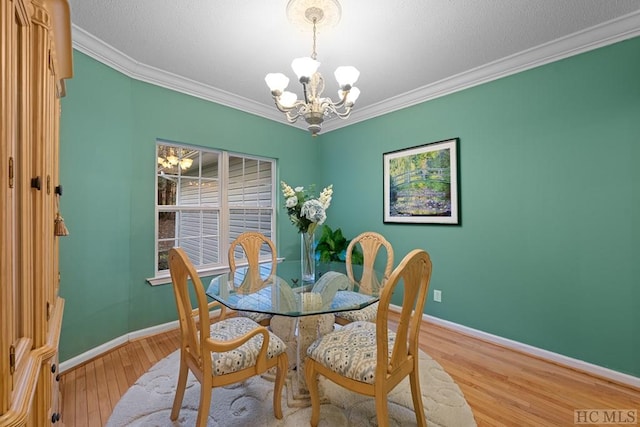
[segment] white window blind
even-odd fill
[[[258,231],[273,239],[275,222],[275,160],[234,154],[223,151],[211,150],[158,141],[157,145],[156,252],[156,276],[164,276],[168,271],[168,251],[174,246],[181,246],[198,269],[211,269],[228,265],[227,256],[229,245],[240,233],[247,231]]]

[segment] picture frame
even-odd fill
[[[459,158],[458,151],[459,137],[388,152],[383,154],[383,178],[384,208],[383,223],[430,224],[460,225],[460,203]]]

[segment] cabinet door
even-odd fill
[[[26,171],[23,167],[28,163],[24,153],[30,141],[28,106],[29,83],[28,61],[29,35],[28,31],[29,21],[27,6],[24,1],[17,0],[11,1],[1,0],[0,33],[2,40],[2,49],[0,55],[2,96],[0,106],[0,160],[0,184],[0,236],[2,247],[0,254],[0,346],[0,414],[6,413],[11,404],[10,397],[15,385],[13,371],[23,353],[20,349],[31,344],[22,341],[29,339],[32,324],[29,320],[32,314],[28,301],[31,282],[29,278],[24,279],[21,265],[28,264],[29,260],[24,258],[24,248],[20,243],[23,238],[30,238],[21,231],[21,219],[26,211]]]
[[[0,318],[0,425],[40,427],[59,417],[59,397],[56,375],[51,372],[54,362],[57,368],[57,351],[64,301],[58,297],[58,242],[53,232],[57,197],[54,189],[58,185],[59,97],[64,91],[62,79],[72,77],[70,13],[66,0],[0,0],[0,145]]]

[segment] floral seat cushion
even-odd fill
[[[337,317],[342,318],[351,322],[360,321],[375,322],[377,314],[378,306],[379,302],[377,302],[362,309],[342,312],[339,312],[334,315]]]
[[[325,335],[317,340],[308,348],[307,355],[324,366],[341,375],[359,381],[371,384],[375,382],[375,372],[377,361],[376,330],[376,323],[358,321],[344,326],[340,329]],[[390,358],[395,338],[395,333],[389,330],[388,334],[389,346],[389,356]]]
[[[238,371],[256,364],[258,354],[262,345],[263,339],[263,335],[257,335],[239,347],[230,351],[224,352],[216,352],[212,353],[212,370],[214,375],[222,375]],[[211,338],[215,340],[224,341],[229,341],[245,334],[254,329],[261,327],[254,321],[245,317],[235,317],[228,319],[222,320],[211,325],[210,330]],[[286,347],[282,340],[269,331],[270,338],[267,353],[267,358],[270,359],[277,356],[285,351]]]
[[[243,311],[239,311],[238,314],[243,317],[246,317],[256,322],[257,323],[261,323],[261,322],[272,318],[271,314],[253,312]]]

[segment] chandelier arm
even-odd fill
[[[322,104],[323,111],[331,113],[342,119],[348,118],[351,112],[352,106],[345,106],[343,101],[337,104],[333,103],[329,98],[325,98]],[[341,109],[344,105],[344,108]]]
[[[293,116],[291,111],[288,112],[286,112],[285,115],[286,118],[289,123],[295,123],[300,116],[300,113],[296,111],[294,115]]]
[[[295,123],[299,117],[304,116],[308,112],[309,108],[308,104],[303,101],[298,100],[290,107],[285,107],[281,105],[276,96],[274,97],[275,105],[279,111],[285,114],[286,118],[289,123]]]
[[[346,104],[344,99],[339,100],[341,101],[335,102],[329,98],[322,98],[320,101],[321,108],[324,109],[331,109],[331,110],[336,112],[343,107],[346,108]]]
[[[326,99],[333,105],[337,108],[339,108],[343,107],[346,103],[346,95],[337,102],[333,102],[330,98],[324,98]]]
[[[327,108],[328,106],[332,106],[336,109],[342,108],[342,107],[347,105],[347,102],[346,102],[349,91],[345,91],[345,92],[343,96],[339,101],[335,102],[330,98],[328,97],[324,98],[320,98],[319,101],[323,109]],[[344,108],[348,108],[350,109],[353,105]]]
[[[305,101],[298,100],[290,107],[286,107],[281,104],[278,99],[278,97],[274,96],[273,98],[276,106],[279,111],[283,113],[287,113],[304,105],[305,105]]]
[[[336,116],[342,119],[345,119],[349,117],[352,109],[351,107],[345,107],[344,112],[336,111]]]
[[[292,108],[286,108],[281,105],[278,100],[277,97],[274,97],[274,102],[276,107],[280,112],[284,113],[288,113]]]
[[[297,112],[297,117],[303,116],[304,117],[305,116],[313,110],[313,108],[311,104],[307,104],[302,102],[296,104]]]
[[[339,111],[333,103],[325,103],[323,106],[323,111],[325,111],[325,115],[333,115],[331,114],[339,115]]]

